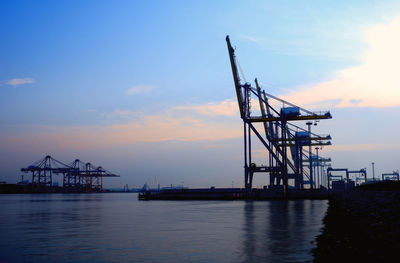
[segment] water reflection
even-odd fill
[[[321,227],[321,221],[326,209],[326,201],[203,201],[161,201],[139,202],[136,195],[128,194],[78,194],[76,195],[0,195],[0,262],[190,262],[302,262],[311,260],[310,243]]]
[[[244,218],[242,256],[241,261],[246,262],[312,262],[312,257],[309,251],[313,248],[310,243],[319,232],[323,215],[326,209],[326,201],[316,201],[305,200],[303,201],[269,201],[265,202],[249,201],[244,204]],[[317,207],[316,202],[319,202]]]
[[[17,206],[9,206],[8,213],[9,227],[5,227],[6,220],[0,220],[0,228],[4,237],[7,237],[7,242],[0,242],[9,248],[9,251],[15,251],[8,256],[16,262],[51,262],[53,257],[60,255],[64,255],[73,261],[74,253],[79,255],[79,249],[83,247],[87,247],[93,244],[97,237],[101,237],[101,232],[99,232],[99,225],[102,225],[103,218],[102,207],[92,202],[102,202],[103,197],[100,195],[65,195],[45,194],[43,195],[29,195],[21,196],[21,199]],[[84,244],[90,239],[92,244]],[[19,254],[14,254],[16,249]]]
[[[253,255],[255,255],[256,237],[254,222],[255,217],[254,214],[254,202],[252,201],[246,201],[244,208],[245,221],[244,228],[244,239],[243,237],[244,243],[243,247],[244,253],[244,261],[249,263],[252,259]]]

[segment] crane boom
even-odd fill
[[[267,115],[265,110],[264,103],[261,98],[262,98],[261,89],[258,83],[257,77],[256,79],[255,77],[255,82],[257,90],[258,98],[259,98],[259,102],[262,118],[266,118]],[[268,124],[267,122],[263,122],[265,132],[267,139],[269,135],[268,132]]]
[[[231,45],[230,40],[228,35],[227,34],[226,39],[227,45],[229,54],[232,71],[233,75],[236,92],[238,102],[241,118],[245,117],[244,116],[243,101],[243,97],[241,87],[240,79],[238,73],[237,65],[236,64],[234,52],[234,48]]]

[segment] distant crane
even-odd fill
[[[31,173],[32,175],[31,181],[33,190],[41,190],[48,189],[52,186],[53,178],[53,174],[63,174],[63,175],[74,172],[74,168],[70,167],[67,165],[53,158],[49,154],[42,159],[25,168],[21,168],[21,172],[27,173]]]
[[[27,173],[32,173],[32,190],[43,191],[49,190],[52,186],[53,174],[63,174],[63,190],[67,192],[103,192],[103,177],[120,177],[118,175],[111,173],[101,167],[94,166],[90,163],[86,163],[82,162],[78,159],[67,165],[53,158],[49,154],[46,157],[25,168],[22,168],[21,171]]]
[[[382,174],[382,178],[383,182],[385,180],[395,180],[399,181],[400,180],[399,171],[399,170],[395,171],[391,172],[393,173],[384,173]]]
[[[255,88],[246,82],[242,83],[238,73],[235,51],[230,42],[229,35],[226,39],[231,66],[240,114],[243,121],[244,145],[244,186],[251,192],[253,181],[253,174],[261,172],[268,173],[270,177],[270,188],[282,188],[286,192],[289,186],[289,180],[294,180],[294,187],[299,190],[304,189],[305,182],[304,177],[308,178],[309,188],[313,189],[312,164],[312,154],[311,145],[319,146],[331,144],[329,135],[322,136],[312,133],[310,129],[306,130],[291,123],[293,121],[305,121],[327,119],[331,118],[330,112],[316,113],[309,111],[284,100],[267,93],[261,89],[257,79],[255,79]],[[252,160],[251,136],[254,134],[268,151],[268,165],[264,166],[256,165]],[[261,116],[252,116],[251,101],[252,95],[258,98]],[[275,109],[269,101],[273,100],[283,104],[283,107],[279,110]],[[262,123],[264,130],[264,136],[255,127],[254,123]],[[307,167],[303,166],[304,156],[309,160],[308,173]],[[304,146],[310,146],[308,154],[303,151]]]
[[[329,188],[330,188],[330,184],[332,180],[335,180],[339,177],[331,173],[335,171],[343,172],[345,173],[346,183],[347,184],[349,184],[350,180],[350,174],[355,174],[356,178],[356,183],[361,180],[365,183],[367,182],[367,175],[366,168],[365,168],[358,170],[349,170],[346,168],[334,168],[330,167],[327,169],[328,187]]]
[[[356,184],[360,184],[358,182],[360,181],[364,183],[368,182],[367,181],[367,175],[366,168],[362,168],[364,169],[356,170],[349,170],[348,172],[349,176],[351,174],[355,174],[355,178]]]

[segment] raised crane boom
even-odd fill
[[[230,40],[228,35],[227,34],[226,39],[230,60],[233,75],[236,92],[239,107],[241,119],[245,116],[244,115],[243,98],[240,80],[238,73],[238,71],[235,58],[234,49],[231,45]]]

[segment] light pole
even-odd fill
[[[373,181],[375,181],[374,168],[374,162],[372,162],[372,166],[373,176]]]
[[[318,147],[314,148],[316,149],[317,158],[316,169],[316,188],[319,188],[319,156],[318,152],[320,148]]]
[[[313,175],[312,168],[313,170],[312,163],[312,155],[311,138],[311,128],[312,122],[307,122],[306,125],[308,126],[309,140],[309,162],[310,178],[310,188],[313,189]]]

